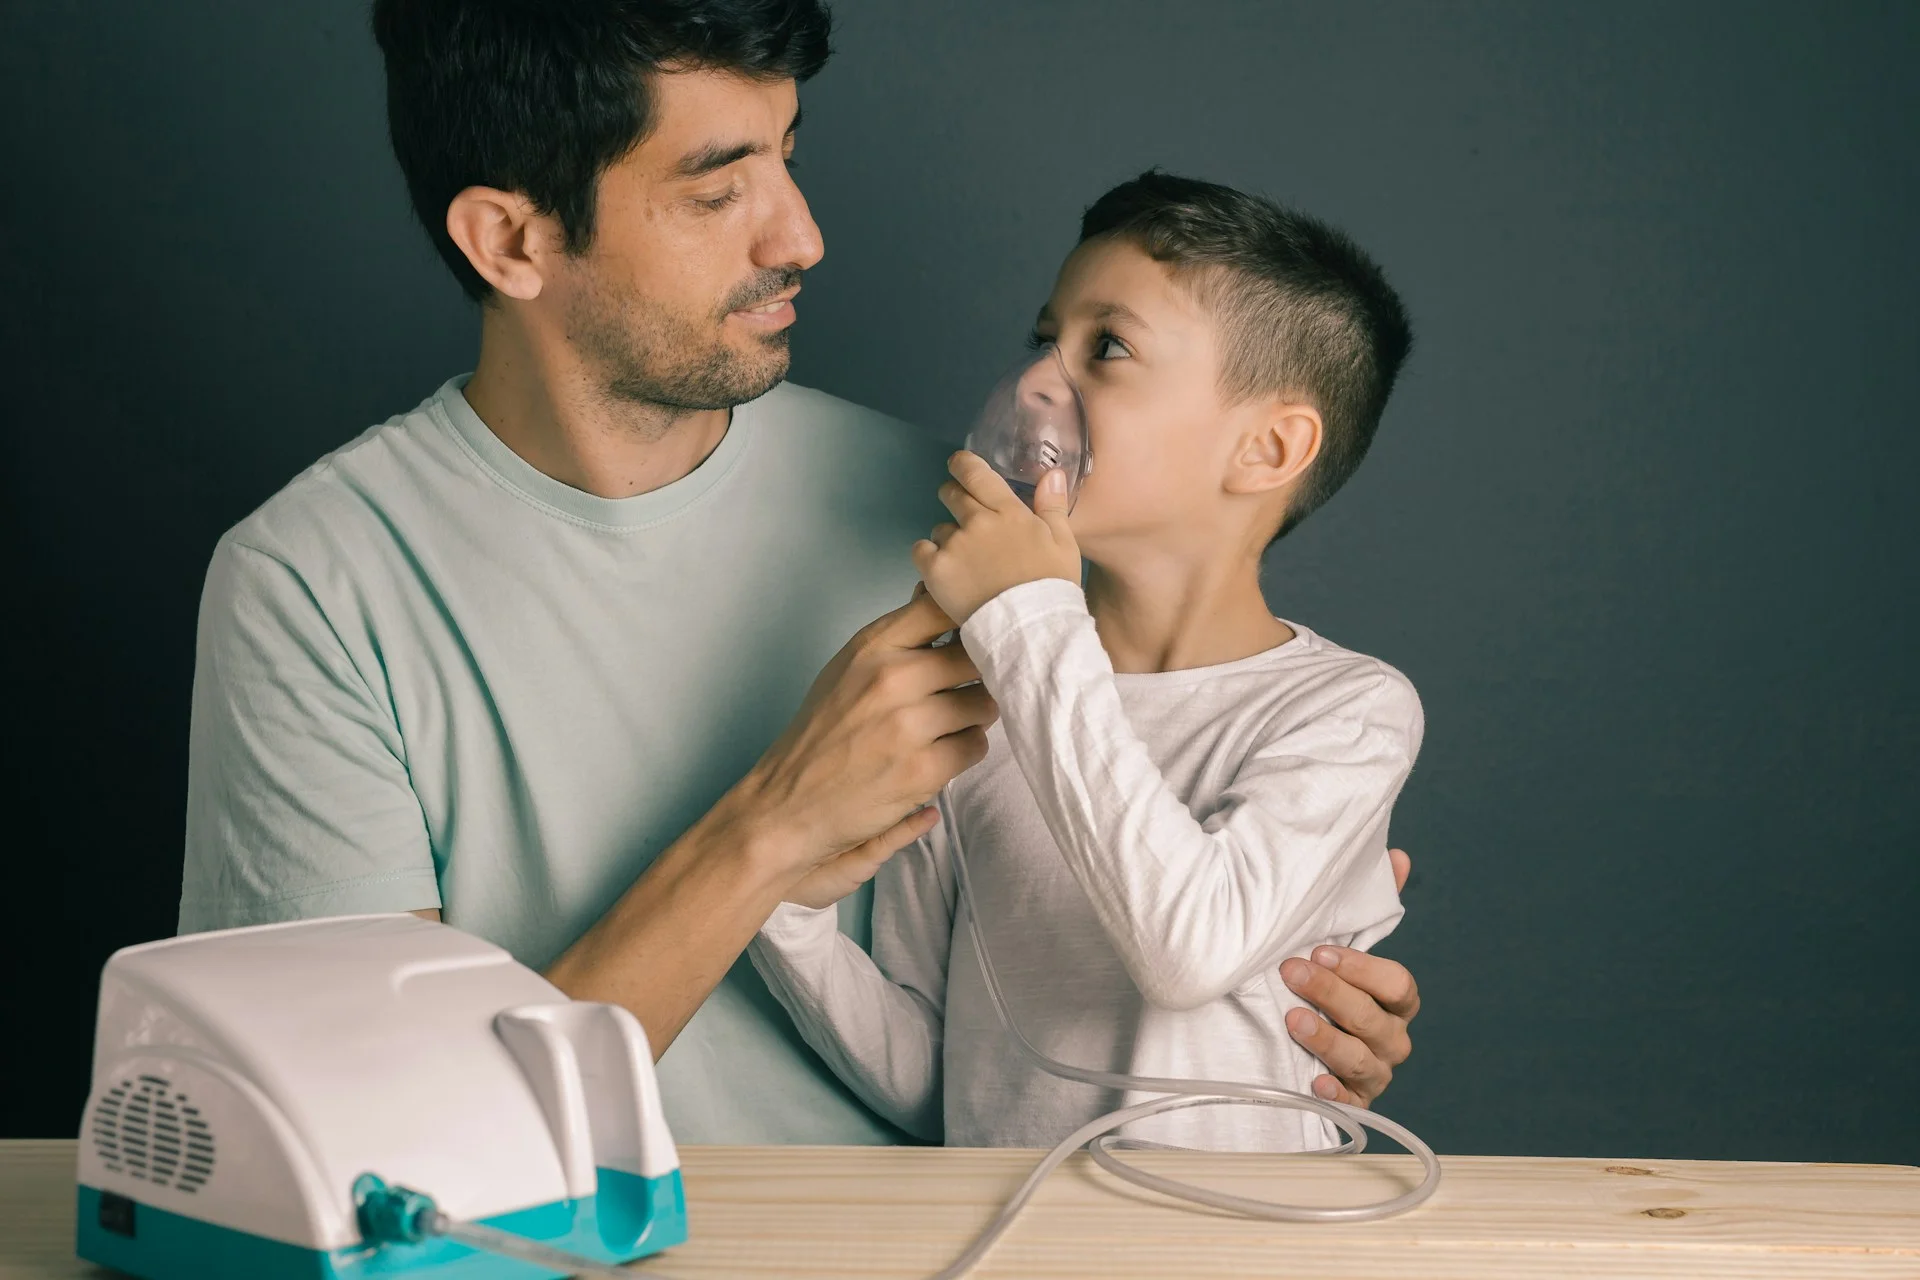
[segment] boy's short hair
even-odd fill
[[[1278,540],[1333,495],[1357,469],[1372,441],[1394,381],[1412,346],[1411,327],[1402,303],[1377,265],[1346,234],[1312,217],[1228,187],[1151,170],[1103,194],[1082,216],[1080,243],[1102,236],[1125,236],[1172,270],[1215,317],[1222,344],[1221,390],[1234,403],[1265,393],[1295,397],[1316,407],[1324,422],[1321,450],[1298,489],[1273,540]]]
[[[510,0],[374,0],[371,25],[386,68],[389,134],[416,213],[442,258],[471,298],[484,301],[492,291],[447,234],[445,213],[454,196],[470,185],[483,185],[519,193],[562,224],[567,252],[582,253],[591,245],[599,176],[645,138],[650,129],[649,77],[663,68],[733,70],[757,77],[806,81],[829,58],[830,16],[821,0],[571,0],[563,4]]]

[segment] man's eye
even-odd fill
[[[716,197],[710,198],[694,198],[694,203],[701,208],[710,211],[717,211],[734,202],[741,192],[737,186]]]
[[[1119,340],[1110,334],[1101,334],[1095,340],[1092,358],[1098,360],[1129,358],[1131,354]],[[1107,354],[1110,350],[1119,353],[1116,355]]]

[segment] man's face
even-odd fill
[[[1081,246],[1066,260],[1034,330],[1037,338],[1058,343],[1066,367],[1083,392],[1093,463],[1070,520],[1083,551],[1094,561],[1131,544],[1167,547],[1192,539],[1214,537],[1222,507],[1222,481],[1237,438],[1220,397],[1218,345],[1213,320],[1162,265],[1129,240],[1100,237]]]
[[[795,82],[759,81],[721,70],[660,73],[651,82],[653,129],[640,145],[601,174],[593,236],[586,253],[567,258],[549,287],[561,307],[569,340],[588,361],[611,398],[689,410],[718,409],[749,401],[777,385],[790,367],[788,336],[802,273],[822,257],[821,235],[788,169],[799,121]]]

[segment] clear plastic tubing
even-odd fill
[[[1056,1061],[1038,1051],[1017,1028],[1000,988],[972,905],[966,862],[955,825],[950,790],[943,787],[939,804],[956,873],[957,887],[986,988],[998,1018],[1024,1058],[1047,1074],[1104,1088],[1166,1095],[1107,1113],[1074,1131],[1048,1152],[998,1214],[960,1257],[931,1280],[956,1280],[972,1269],[1013,1222],[1045,1178],[1069,1155],[1086,1145],[1097,1164],[1116,1176],[1159,1193],[1251,1217],[1296,1222],[1353,1223],[1389,1217],[1417,1207],[1439,1188],[1441,1165],[1430,1147],[1404,1126],[1372,1111],[1273,1086],[1237,1082],[1145,1077],[1088,1069]],[[1372,1204],[1347,1207],[1293,1206],[1233,1195],[1148,1173],[1122,1162],[1111,1150],[1116,1141],[1131,1148],[1179,1149],[1163,1144],[1116,1138],[1113,1131],[1133,1120],[1200,1105],[1261,1105],[1313,1111],[1329,1120],[1348,1140],[1310,1155],[1356,1154],[1364,1149],[1366,1127],[1390,1136],[1420,1160],[1423,1175],[1418,1185],[1400,1195]]]
[[[1404,1126],[1372,1111],[1273,1086],[1239,1082],[1147,1077],[1088,1069],[1056,1061],[1038,1051],[1017,1027],[1003,995],[973,908],[965,859],[954,822],[950,791],[943,787],[940,806],[960,898],[988,994],[999,1019],[1023,1057],[1039,1069],[1060,1078],[1111,1089],[1164,1095],[1102,1115],[1072,1132],[1046,1154],[996,1216],[957,1259],[930,1280],[957,1280],[976,1267],[1032,1198],[1040,1185],[1067,1157],[1084,1146],[1099,1165],[1117,1177],[1168,1196],[1256,1218],[1295,1222],[1354,1223],[1389,1217],[1417,1207],[1436,1192],[1441,1176],[1439,1161],[1430,1147]],[[1323,1116],[1347,1137],[1343,1144],[1305,1155],[1353,1154],[1364,1150],[1366,1127],[1393,1137],[1422,1163],[1422,1179],[1415,1187],[1386,1201],[1350,1207],[1293,1206],[1233,1195],[1152,1174],[1123,1163],[1112,1151],[1116,1144],[1131,1148],[1183,1149],[1165,1144],[1118,1138],[1113,1130],[1147,1116],[1203,1105],[1257,1105],[1306,1110]],[[407,1236],[442,1235],[474,1248],[565,1274],[601,1277],[669,1277],[643,1260],[623,1266],[607,1264],[524,1237],[476,1223],[452,1220],[421,1196]],[[414,1198],[419,1195],[396,1187],[393,1192]]]

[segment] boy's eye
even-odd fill
[[[1131,354],[1121,342],[1111,334],[1100,334],[1095,340],[1091,358],[1098,360],[1129,358]]]
[[[1044,336],[1037,331],[1031,333],[1026,340],[1026,345],[1029,349],[1038,350],[1054,345],[1055,340]]]

